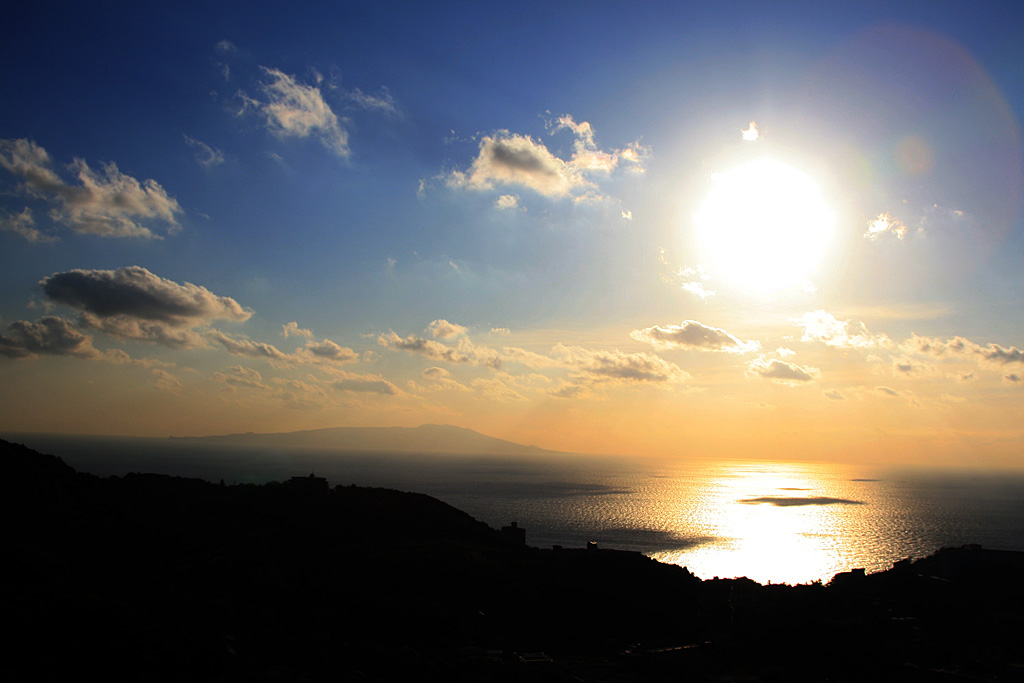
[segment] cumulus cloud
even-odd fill
[[[293,137],[300,138],[315,137],[328,150],[341,157],[349,157],[348,133],[341,125],[337,116],[324,99],[319,86],[301,84],[292,76],[277,69],[260,67],[266,79],[261,86],[264,99],[251,101],[265,118],[268,128],[277,136],[283,138]]]
[[[188,283],[180,284],[158,276],[138,265],[114,270],[74,270],[53,274],[39,282],[50,301],[70,306],[82,312],[82,324],[120,338],[154,342],[173,347],[194,347],[203,345],[201,338],[192,329],[218,320],[243,321],[251,317],[251,312],[244,310],[233,298],[215,295],[204,287]]]
[[[755,121],[751,121],[747,129],[741,131],[742,140],[752,142],[759,140],[759,130]]]
[[[783,360],[760,357],[751,361],[748,365],[748,370],[755,376],[781,383],[790,384],[799,384],[814,381],[820,372],[816,369],[802,366]]]
[[[449,178],[449,185],[477,190],[491,190],[497,185],[517,185],[531,189],[542,195],[552,197],[566,196],[573,188],[590,187],[591,183],[582,177],[563,161],[555,156],[541,143],[528,136],[499,131],[493,135],[484,136],[481,141],[478,155],[467,172],[454,171]]]
[[[721,329],[709,326],[694,320],[687,320],[679,325],[655,326],[640,330],[634,330],[630,334],[634,339],[648,343],[659,349],[676,349],[714,351],[720,351],[732,353],[744,353],[759,350],[760,344],[756,341],[743,341]]]
[[[21,213],[15,214],[0,211],[0,230],[11,232],[19,235],[31,243],[49,243],[58,241],[58,238],[39,231],[35,226],[35,220],[30,208],[26,206]]]
[[[467,333],[467,328],[443,319],[437,319],[428,324],[427,330],[433,337],[443,339],[450,339],[458,337]]]
[[[156,181],[149,179],[141,183],[133,177],[120,172],[114,163],[104,164],[101,172],[94,171],[84,160],[75,158],[68,168],[77,179],[77,183],[66,182],[54,169],[49,154],[35,143],[26,139],[0,139],[0,166],[23,180],[17,189],[23,194],[43,200],[53,205],[50,216],[54,223],[65,226],[76,232],[111,237],[134,237],[157,238],[156,234],[140,221],[164,223],[171,232],[179,228],[175,215],[182,212],[178,203]]]
[[[909,228],[904,222],[889,213],[880,213],[877,217],[868,222],[868,230],[863,236],[871,241],[889,233],[901,240],[905,239],[909,233]]]
[[[349,347],[343,347],[330,340],[326,339],[319,342],[311,342],[298,352],[300,356],[308,356],[315,360],[325,360],[340,363],[350,363],[359,360],[359,354]]]
[[[555,355],[563,359],[565,363],[593,381],[604,382],[648,383],[661,383],[682,382],[691,376],[677,366],[653,354],[643,353],[627,353],[617,350],[594,350],[581,347],[558,344],[553,350]]]
[[[834,400],[841,401],[847,398],[839,391],[834,389],[830,389],[823,392],[824,396],[829,399]]]
[[[501,360],[498,354],[492,349],[475,345],[468,338],[461,338],[455,346],[450,346],[434,340],[420,337],[413,335],[403,338],[393,331],[378,336],[378,344],[386,348],[401,350],[411,353],[422,355],[433,360],[440,360],[452,363],[473,363],[497,369],[501,368]]]
[[[519,208],[519,196],[514,194],[505,194],[500,196],[499,196],[495,202],[495,207],[499,209],[514,209]]]
[[[293,321],[286,323],[282,326],[282,334],[285,338],[292,336],[299,336],[307,338],[312,338],[313,334],[311,330],[298,327],[298,323]]]
[[[992,343],[982,345],[958,336],[944,341],[940,339],[914,335],[901,346],[905,351],[939,358],[948,357],[957,357],[971,359],[978,362],[997,366],[1024,363],[1024,351],[1015,347],[1005,347]]]
[[[91,337],[79,331],[67,320],[54,316],[46,316],[35,322],[21,320],[8,323],[6,327],[6,333],[0,334],[0,356],[11,358],[31,359],[41,355],[66,355],[92,359],[101,358],[102,354],[92,346]]]
[[[831,314],[820,309],[789,320],[795,325],[804,329],[801,341],[810,342],[821,342],[831,347],[842,348],[869,348],[879,346],[886,347],[891,346],[891,340],[885,335],[872,335],[862,323],[855,323],[848,321],[841,321]]]
[[[554,198],[572,195],[577,199],[603,199],[596,191],[597,185],[589,178],[594,174],[606,175],[622,165],[641,172],[648,150],[637,142],[623,149],[607,152],[596,148],[593,130],[588,122],[577,123],[570,115],[563,115],[548,125],[555,131],[569,130],[576,136],[571,157],[566,161],[552,153],[545,144],[529,136],[501,130],[481,138],[477,155],[467,171],[454,171],[447,176],[449,186],[474,190],[491,190],[498,186],[516,186],[530,189],[544,196]]]
[[[224,157],[221,151],[183,133],[186,142],[193,151],[196,161],[201,165],[208,168],[218,165],[224,162]]]

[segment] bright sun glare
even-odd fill
[[[714,272],[724,279],[749,291],[770,292],[803,284],[820,260],[833,232],[834,217],[815,182],[805,174],[788,165],[769,158],[763,158],[714,175],[711,189],[695,217],[701,247]]]

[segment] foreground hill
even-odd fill
[[[560,453],[487,436],[470,429],[449,425],[425,424],[414,428],[396,427],[362,428],[352,427],[331,428],[278,433],[250,433],[197,437],[170,437],[176,441],[241,446],[310,447],[358,451],[372,451],[524,456],[560,455]]]
[[[828,586],[761,586],[746,579],[701,581],[679,567],[660,564],[641,555],[604,549],[534,550],[431,497],[383,489],[335,487],[310,476],[264,485],[221,486],[199,480],[140,474],[102,479],[76,472],[57,459],[0,440],[0,507],[6,523],[0,551],[0,609],[14,632],[1,639],[0,674],[4,680],[416,681],[677,681],[684,680],[845,681],[1020,680],[1019,635],[1024,618],[1020,554],[951,549],[878,575],[840,575]]]

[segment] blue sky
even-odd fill
[[[446,422],[553,449],[678,456],[687,454],[1019,464],[1024,368],[1020,296],[1024,9],[1014,3],[725,3],[372,3],[277,5],[221,2],[211,9],[42,3],[9,11],[3,32],[0,127],[0,323],[1,429],[163,435]],[[726,208],[706,208],[716,187]]]

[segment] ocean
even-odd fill
[[[603,547],[641,552],[660,561],[682,565],[701,578],[746,576],[760,583],[805,583],[829,580],[834,574],[860,567],[869,572],[886,570],[897,560],[927,556],[939,548],[975,543],[989,548],[1024,551],[1024,472],[999,473],[869,468],[823,463],[791,463],[681,459],[676,462],[577,455],[558,459],[342,452],[323,449],[213,446],[166,439],[6,433],[0,437],[60,457],[77,470],[102,476],[149,472],[235,483],[262,483],[315,473],[333,484],[384,487],[433,495],[495,528],[514,522],[526,529],[529,546],[582,547],[592,541]]]

